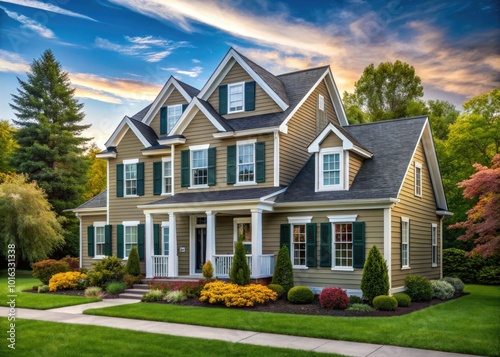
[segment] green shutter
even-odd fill
[[[117,227],[117,257],[119,258],[123,258],[124,254],[124,227],[122,224],[118,224]]]
[[[156,195],[160,195],[162,192],[162,163],[161,161],[159,162],[154,162],[153,165],[153,194]]]
[[[182,112],[183,114],[186,108],[187,108],[188,104],[182,104]]]
[[[256,182],[259,183],[265,182],[265,142],[256,142],[255,145],[255,150],[256,172]]]
[[[160,135],[164,135],[168,134],[167,129],[167,116],[168,108],[166,107],[162,107],[160,110]]]
[[[280,227],[280,249],[283,245],[287,246],[288,250],[290,251],[291,234],[291,225],[289,224],[281,224]]]
[[[140,260],[144,260],[145,240],[145,225],[143,224],[139,224],[138,227],[137,232],[138,230],[138,251]]]
[[[354,222],[353,225],[353,267],[362,269],[364,267],[365,259],[365,222]]]
[[[320,230],[321,231],[320,236],[320,267],[331,267],[332,263],[331,259],[332,257],[331,245],[332,233],[332,223],[321,223]]]
[[[93,257],[94,255],[94,226],[89,226],[87,227],[88,245],[88,256]]]
[[[116,167],[116,193],[117,197],[123,197],[124,195],[124,165],[122,164],[117,164]]]
[[[227,184],[235,184],[236,182],[236,145],[232,145],[227,147]]]
[[[245,85],[245,111],[254,111],[255,109],[255,81],[251,81],[253,82],[246,82]]]
[[[112,254],[112,244],[111,240],[112,236],[112,226],[110,225],[105,225],[105,241],[104,254],[107,256],[111,256]]]
[[[208,151],[208,176],[207,180],[208,186],[214,186],[216,183],[216,148],[209,148]]]
[[[222,85],[220,86],[219,87],[219,114],[222,115],[227,114],[227,110],[228,102],[227,103],[228,97],[228,90],[227,85]]]
[[[184,150],[182,151],[181,152],[181,187],[189,187],[190,185],[190,151],[188,150]]]
[[[306,226],[306,263],[307,267],[317,267],[317,243],[316,234],[317,228],[315,223],[307,223]]]
[[[137,163],[137,195],[139,196],[143,196],[144,194],[144,164],[142,161],[141,163]]]
[[[160,250],[161,250],[160,243],[160,225],[158,224],[154,224],[153,228],[154,244],[154,255],[161,255]]]

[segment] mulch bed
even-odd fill
[[[77,296],[84,296],[84,290],[59,290],[61,291],[50,292],[42,293],[51,295],[53,294],[56,295]],[[106,299],[110,299],[119,298],[119,294],[111,294],[107,293],[101,298]],[[32,293],[37,293],[38,295],[38,290],[36,289],[31,289],[27,290],[23,290],[23,292]]]

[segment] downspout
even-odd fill
[[[443,222],[444,216],[441,216],[440,221],[440,262],[440,279],[444,278],[443,277]]]
[[[82,226],[82,220],[81,216],[77,213],[75,213],[76,217],[78,218],[80,223],[79,224],[80,228],[79,229],[79,266],[81,270],[83,263],[82,261],[83,257],[82,251],[83,247],[82,240],[82,231],[83,233]]]

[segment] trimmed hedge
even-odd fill
[[[295,286],[289,290],[287,297],[289,302],[296,304],[308,304],[312,302],[314,298],[314,292],[309,288],[305,286]]]
[[[324,308],[345,310],[349,304],[349,299],[346,292],[342,288],[336,287],[328,287],[323,289],[319,296],[320,305]]]
[[[267,287],[278,294],[278,299],[280,299],[284,296],[285,292],[285,290],[281,285],[277,284],[268,284]]]
[[[433,288],[429,280],[424,277],[420,276],[407,276],[405,279],[405,289],[406,289],[405,293],[409,295],[412,301],[428,301],[432,300],[433,292]]]
[[[363,297],[367,299],[371,303],[374,297],[381,295],[387,295],[389,292],[389,279],[387,265],[382,255],[375,244],[370,250],[364,266],[361,283],[361,289],[363,293]]]
[[[50,280],[52,276],[56,274],[70,271],[69,265],[64,261],[59,261],[52,259],[43,260],[32,264],[32,273],[33,277],[40,280],[44,285],[48,285]]]
[[[290,258],[290,254],[287,246],[283,245],[279,251],[272,280],[271,284],[276,284],[281,285],[284,289],[287,295],[289,291],[294,285],[294,280],[292,263]]]
[[[375,297],[373,300],[373,307],[378,310],[389,311],[393,311],[394,309],[395,311],[398,306],[398,301],[393,296],[382,295]]]
[[[140,266],[140,261],[139,254],[137,249],[138,248],[134,246],[130,251],[127,262],[125,268],[125,273],[134,276],[139,276],[141,275]]]
[[[411,301],[411,299],[409,295],[402,293],[398,293],[393,295],[393,297],[397,300],[398,304],[398,306],[403,307],[407,307],[410,305]]]

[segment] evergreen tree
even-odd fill
[[[250,282],[250,269],[247,262],[246,255],[246,251],[243,242],[239,239],[235,244],[235,252],[230,273],[230,279],[232,283],[240,285],[248,285]]]
[[[134,276],[138,276],[141,274],[140,269],[140,259],[138,251],[136,247],[133,247],[130,251],[128,259],[125,268],[125,273]]]
[[[283,245],[279,251],[271,284],[276,284],[280,285],[284,288],[285,292],[284,296],[287,296],[288,292],[294,285],[293,269],[289,251],[287,246]]]
[[[389,291],[389,279],[387,266],[385,261],[378,248],[374,245],[370,250],[364,266],[361,284],[361,289],[365,298],[371,303],[376,296],[383,295],[388,295]]]
[[[14,136],[20,146],[12,156],[12,163],[18,173],[27,173],[30,179],[36,181],[46,193],[49,201],[54,208],[57,214],[62,214],[63,210],[73,208],[82,203],[83,195],[87,179],[88,161],[83,155],[83,146],[89,139],[80,136],[82,132],[91,126],[79,124],[84,120],[83,105],[74,98],[74,91],[71,87],[67,72],[63,71],[60,64],[55,58],[51,50],[46,50],[40,58],[32,62],[27,82],[18,78],[20,87],[12,98],[13,104],[11,104],[17,118],[14,122],[19,128]],[[62,255],[69,254],[78,255],[78,226],[76,218],[67,217],[64,224],[66,243],[65,250],[59,253]]]

